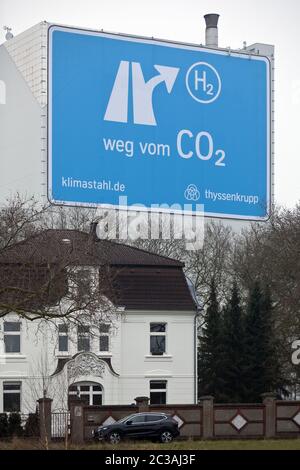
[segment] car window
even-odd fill
[[[161,415],[147,415],[147,419],[148,423],[150,421],[159,421],[165,419],[165,416]]]
[[[121,423],[127,420],[129,420],[130,417],[126,416],[122,418],[115,422],[120,423]]]
[[[129,421],[132,421],[133,424],[141,423],[145,423],[146,421],[146,416],[144,415],[137,415],[139,416],[135,416]]]
[[[135,424],[137,423],[146,422],[146,418],[145,415],[139,415],[135,416],[131,418],[130,417],[130,421],[133,421],[131,422]]]

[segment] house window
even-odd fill
[[[161,380],[152,380],[154,381],[150,381],[150,404],[166,404],[166,397],[167,381]]]
[[[21,406],[21,384],[17,382],[4,382],[3,385],[3,408],[4,412],[20,412]]]
[[[68,350],[68,326],[64,324],[59,324],[58,327],[58,331],[59,335],[58,340],[58,348],[60,352],[67,352]]]
[[[101,324],[99,330],[100,328],[100,337],[99,348],[100,352],[108,352],[109,350],[109,337],[110,325],[108,324]]]
[[[166,324],[164,323],[150,323],[150,353],[153,355],[163,355],[166,351]]]
[[[20,353],[20,332],[21,326],[20,322],[9,321],[5,321],[4,324],[4,336],[5,352],[8,353]]]
[[[75,396],[80,399],[84,401],[88,405],[102,405],[102,394],[103,390],[101,385],[99,384],[89,382],[83,383],[75,384],[69,387],[69,397]]]
[[[90,351],[90,333],[89,328],[90,327],[81,325],[79,326],[78,327],[78,334],[77,343],[78,351],[86,351],[86,352]]]

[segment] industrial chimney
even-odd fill
[[[204,16],[206,24],[206,46],[211,47],[218,47],[218,26],[219,15],[217,14],[208,14]]]

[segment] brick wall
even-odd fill
[[[291,437],[293,436],[300,437],[300,402],[295,401],[293,402],[277,402],[276,411],[276,435],[283,437]]]
[[[125,416],[139,412],[163,412],[168,414],[178,421],[180,436],[184,438],[207,439],[220,439],[228,438],[232,439],[253,438],[300,437],[300,402],[292,401],[277,401],[272,394],[264,394],[263,403],[253,404],[214,404],[213,397],[203,397],[199,405],[147,405],[147,398],[142,401],[137,401],[137,405],[87,406],[82,403],[82,418],[81,422],[83,439],[90,439],[92,429],[100,425],[112,423]]]
[[[263,404],[251,404],[247,405],[214,405],[214,431],[213,436],[218,438],[227,437],[233,437],[237,438],[248,437],[264,437],[265,433],[265,408]]]

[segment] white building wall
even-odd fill
[[[39,23],[13,38],[5,42],[3,46],[8,52],[14,63],[26,82],[35,98],[42,107],[47,104],[47,35],[48,23],[44,21]]]
[[[194,403],[194,312],[128,312],[119,313],[114,320],[110,340],[110,351],[106,353],[99,353],[99,338],[93,337],[91,349],[97,356],[110,358],[115,375],[105,362],[102,378],[89,374],[72,379],[69,383],[84,381],[99,383],[103,388],[103,404],[132,404],[136,396],[150,396],[150,380],[167,380],[167,403]],[[61,373],[50,379],[56,368],[58,358],[71,357],[78,352],[76,330],[71,335],[68,353],[60,353],[57,348],[58,333],[51,324],[44,322],[30,322],[22,319],[21,332],[21,353],[4,354],[4,345],[3,318],[0,322],[0,412],[3,412],[3,382],[22,382],[21,397],[21,412],[26,413],[35,410],[36,400],[42,396],[44,387],[53,400],[53,409],[60,409],[66,406],[68,382],[65,369]],[[150,356],[150,322],[167,322],[167,350],[165,356]],[[6,317],[6,321],[19,321],[15,315],[11,314]]]
[[[42,151],[46,144],[43,140],[42,116],[45,112],[35,98],[20,72],[16,67],[10,55],[4,47],[0,45],[0,79],[5,83],[6,91],[5,103],[0,105],[0,204],[4,203],[6,198],[13,196],[18,192],[23,195],[31,196],[35,195],[38,200],[45,201],[46,189],[46,175],[45,170],[46,152]]]
[[[131,403],[136,396],[149,396],[149,390],[150,380],[167,380],[167,403],[194,403],[194,353],[195,349],[194,336],[194,312],[131,312],[124,313],[122,321],[122,370],[121,383],[123,399]],[[166,333],[166,353],[162,356],[150,356],[150,322],[161,322],[167,324]]]

